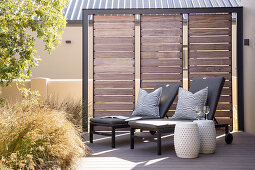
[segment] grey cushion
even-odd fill
[[[193,94],[193,93],[186,90],[180,87],[179,90],[178,96],[178,100],[177,107],[175,113],[172,118],[173,119],[197,119],[198,117],[204,117],[203,113],[202,112],[199,116],[195,112],[195,108],[198,107],[202,109],[202,108],[205,104],[207,100],[208,88],[208,87],[205,88]]]
[[[160,99],[162,91],[162,89],[161,87],[150,93],[147,92],[141,88],[140,89],[137,102],[136,107],[132,114],[132,116],[148,116],[156,118],[158,118],[160,117],[159,112],[159,107]]]

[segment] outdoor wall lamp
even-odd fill
[[[71,44],[71,40],[66,40],[66,42],[65,40],[66,44]]]

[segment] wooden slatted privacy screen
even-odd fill
[[[157,85],[178,83],[178,84],[182,85],[182,78],[183,80],[182,71],[182,17],[181,13],[176,15],[141,15],[141,87],[150,91]],[[170,110],[174,110],[176,106],[176,102],[170,109]]]
[[[232,127],[232,61],[231,43],[232,23],[232,14],[190,14],[188,23],[189,31],[189,80],[192,80],[194,78],[208,77],[219,76],[224,76],[226,79],[225,85],[222,92],[215,116],[216,116],[219,123],[229,123]]]
[[[94,18],[94,111],[93,116],[97,117],[109,115],[130,115],[134,108],[134,69],[135,71],[134,62],[134,15],[125,15],[111,16],[95,15]]]

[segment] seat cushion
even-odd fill
[[[168,129],[174,129],[175,125],[178,123],[188,122],[192,122],[194,120],[182,120],[164,119],[148,119],[150,120],[145,120],[129,121],[128,124],[133,128],[149,130],[154,131]]]
[[[159,107],[160,99],[162,91],[162,86],[154,91],[150,93],[149,93],[144,90],[140,88],[140,89],[137,102],[136,107],[132,114],[132,116],[148,116],[156,118],[158,118],[160,117],[159,112]]]
[[[178,100],[177,107],[175,113],[172,118],[173,119],[189,119],[193,120],[198,118],[199,117],[204,117],[204,113],[200,113],[200,115],[195,114],[195,110],[197,107],[201,109],[202,111],[203,106],[206,104],[208,91],[208,87],[205,88],[193,94],[193,93],[186,90],[180,87],[179,90],[178,96]]]
[[[91,118],[90,121],[94,123],[108,125],[123,125],[128,124],[129,121],[140,120],[153,119],[153,117],[145,116],[141,117],[137,116],[130,116],[129,118],[125,119],[121,119],[114,117],[101,117]]]

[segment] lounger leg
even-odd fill
[[[134,128],[130,128],[130,149],[134,149],[134,133],[135,129]]]
[[[91,122],[90,124],[90,134],[89,132],[90,138],[90,143],[93,143],[93,136],[94,130],[94,126]]]
[[[112,127],[112,148],[115,148],[115,127]]]
[[[225,134],[228,134],[229,132],[229,128],[227,124],[225,127]]]
[[[157,154],[160,155],[161,155],[161,133],[159,130],[157,133]]]

